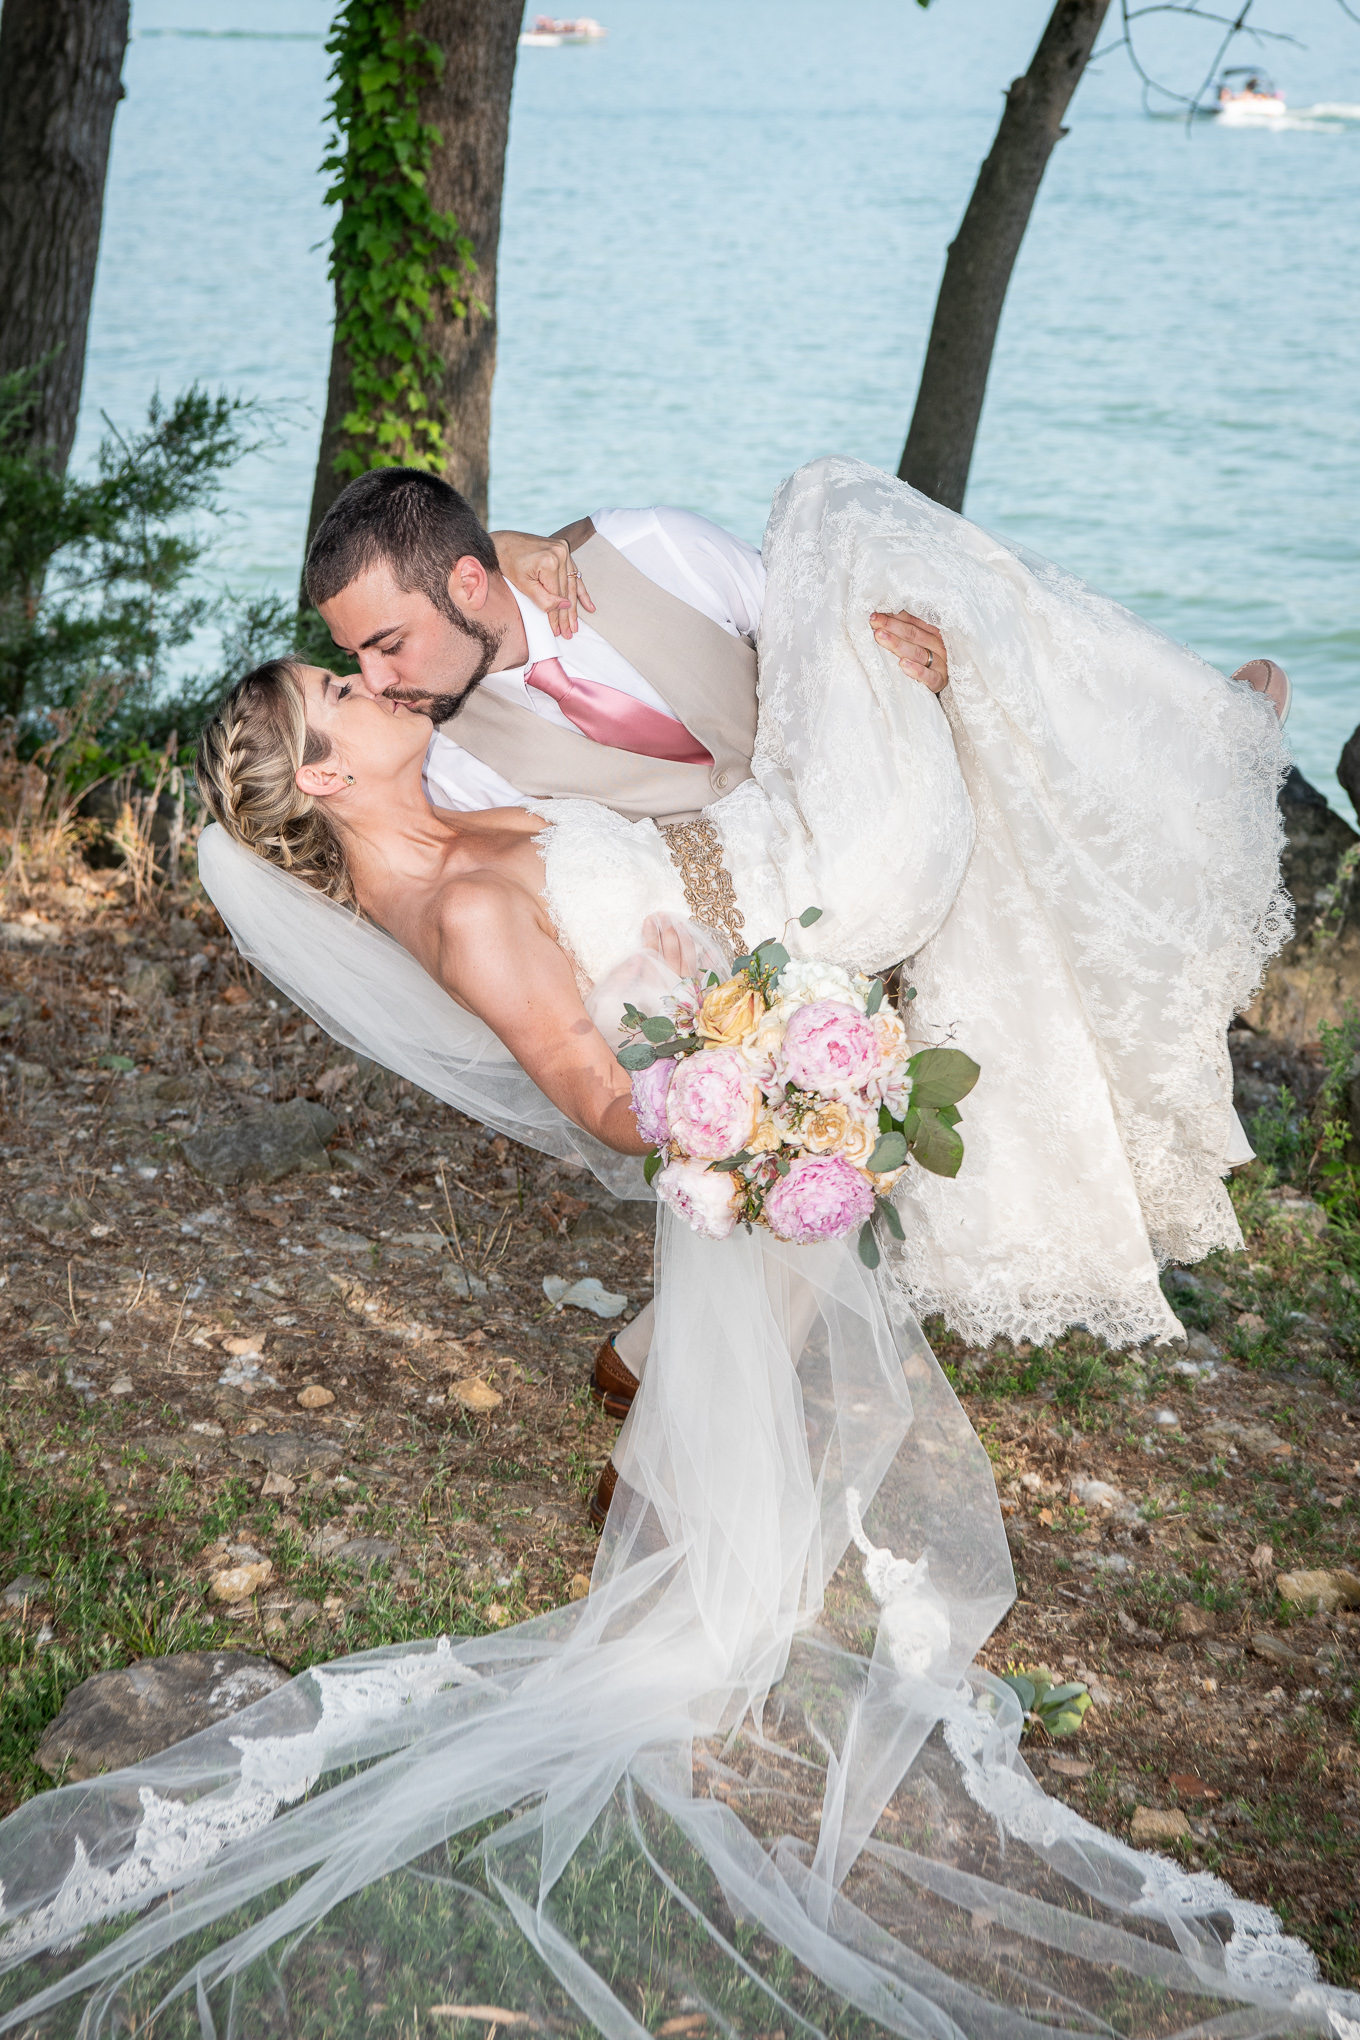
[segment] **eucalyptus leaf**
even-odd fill
[[[899,1132],[894,1131],[881,1135],[865,1166],[873,1174],[884,1174],[904,1166],[907,1160],[908,1146],[905,1137]]]
[[[956,1177],[963,1158],[964,1149],[962,1140],[952,1128],[944,1126],[933,1111],[922,1111],[918,1128],[911,1149],[912,1155],[918,1164],[932,1173],[949,1178]]]
[[[883,980],[880,978],[875,980],[866,1002],[866,1011],[869,1016],[876,1014],[882,1004],[886,989]]]
[[[891,1199],[880,1195],[876,1197],[876,1207],[890,1233],[899,1241],[903,1241],[905,1236],[899,1212]]]
[[[799,918],[799,925],[804,928],[811,926],[822,917],[823,910],[817,907],[809,907],[803,911]]]
[[[646,1040],[655,1045],[668,1041],[674,1037],[675,1030],[673,1021],[664,1016],[653,1016],[642,1019],[641,1030]]]
[[[756,960],[762,970],[781,969],[789,962],[789,955],[784,945],[777,940],[761,945],[756,954]]]
[[[709,1165],[710,1171],[722,1173],[732,1172],[741,1167],[752,1159],[749,1151],[743,1150],[733,1155],[713,1161]]]
[[[980,1075],[980,1067],[959,1049],[931,1048],[920,1052],[911,1059],[908,1068],[913,1080],[912,1104],[924,1108],[956,1103],[970,1092]]]
[[[624,1069],[631,1071],[639,1071],[650,1067],[657,1058],[653,1048],[645,1043],[627,1043],[617,1051],[617,1060]]]
[[[909,986],[901,995],[901,1003],[908,1003],[914,1000],[917,995],[917,990],[915,986]]]
[[[870,1269],[877,1268],[880,1262],[880,1254],[873,1230],[872,1221],[866,1221],[861,1228],[858,1239],[858,1254],[863,1264]]]

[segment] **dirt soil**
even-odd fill
[[[584,1394],[590,1359],[608,1326],[585,1309],[553,1306],[543,1278],[593,1276],[633,1312],[651,1295],[651,1208],[616,1203],[584,1172],[520,1149],[340,1049],[240,963],[207,902],[183,895],[174,914],[134,916],[114,873],[9,897],[0,931],[0,1147],[2,1206],[0,1592],[19,1574],[44,1583],[0,1609],[0,1811],[49,1784],[32,1751],[69,1687],[101,1666],[231,1639],[292,1667],[410,1635],[492,1628],[586,1591],[595,1548],[584,1505],[615,1432]],[[1360,1987],[1360,1611],[1304,1617],[1279,1596],[1282,1571],[1360,1564],[1360,1401],[1356,1401],[1360,1254],[1308,1201],[1272,1193],[1255,1171],[1237,1186],[1249,1251],[1167,1277],[1190,1347],[1112,1356],[1078,1333],[1054,1348],[969,1352],[936,1324],[926,1329],[992,1455],[1020,1593],[984,1658],[993,1670],[1039,1664],[1087,1684],[1095,1700],[1079,1734],[1052,1745],[1035,1729],[1027,1753],[1046,1787],[1122,1834],[1140,1809],[1184,1810],[1185,1836],[1159,1845],[1273,1907],[1315,1948],[1330,1979]],[[295,1095],[324,1102],[340,1121],[326,1172],[220,1192],[188,1168],[179,1141]],[[225,1569],[268,1565],[251,1597],[223,1605],[210,1585]]]

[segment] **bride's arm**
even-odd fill
[[[649,1149],[638,1133],[632,1109],[630,1080],[586,1012],[570,962],[555,937],[540,905],[519,885],[493,872],[479,872],[451,882],[441,894],[431,953],[421,959],[455,1000],[486,1022],[548,1098],[577,1125],[620,1153],[642,1155]]]

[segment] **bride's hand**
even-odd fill
[[[491,533],[502,574],[518,591],[548,615],[554,635],[569,639],[579,627],[578,602],[590,614],[595,609],[565,541],[508,530]]]
[[[664,913],[646,917],[643,926],[643,937],[647,950],[660,957],[680,978],[695,975],[699,968],[698,952],[688,924]]]
[[[948,659],[943,637],[935,628],[907,612],[892,613],[872,612],[871,619],[876,641],[897,659],[902,671],[938,695],[948,683]]]

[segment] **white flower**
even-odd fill
[[[655,1178],[654,1187],[658,1199],[670,1205],[702,1237],[720,1240],[732,1233],[737,1221],[737,1186],[732,1173],[711,1171],[700,1162],[670,1162]]]
[[[795,961],[784,966],[776,991],[778,1009],[785,1009],[785,1017],[796,1006],[824,999],[850,1004],[862,1012],[872,982],[858,973],[852,973],[837,965],[819,961]]]

